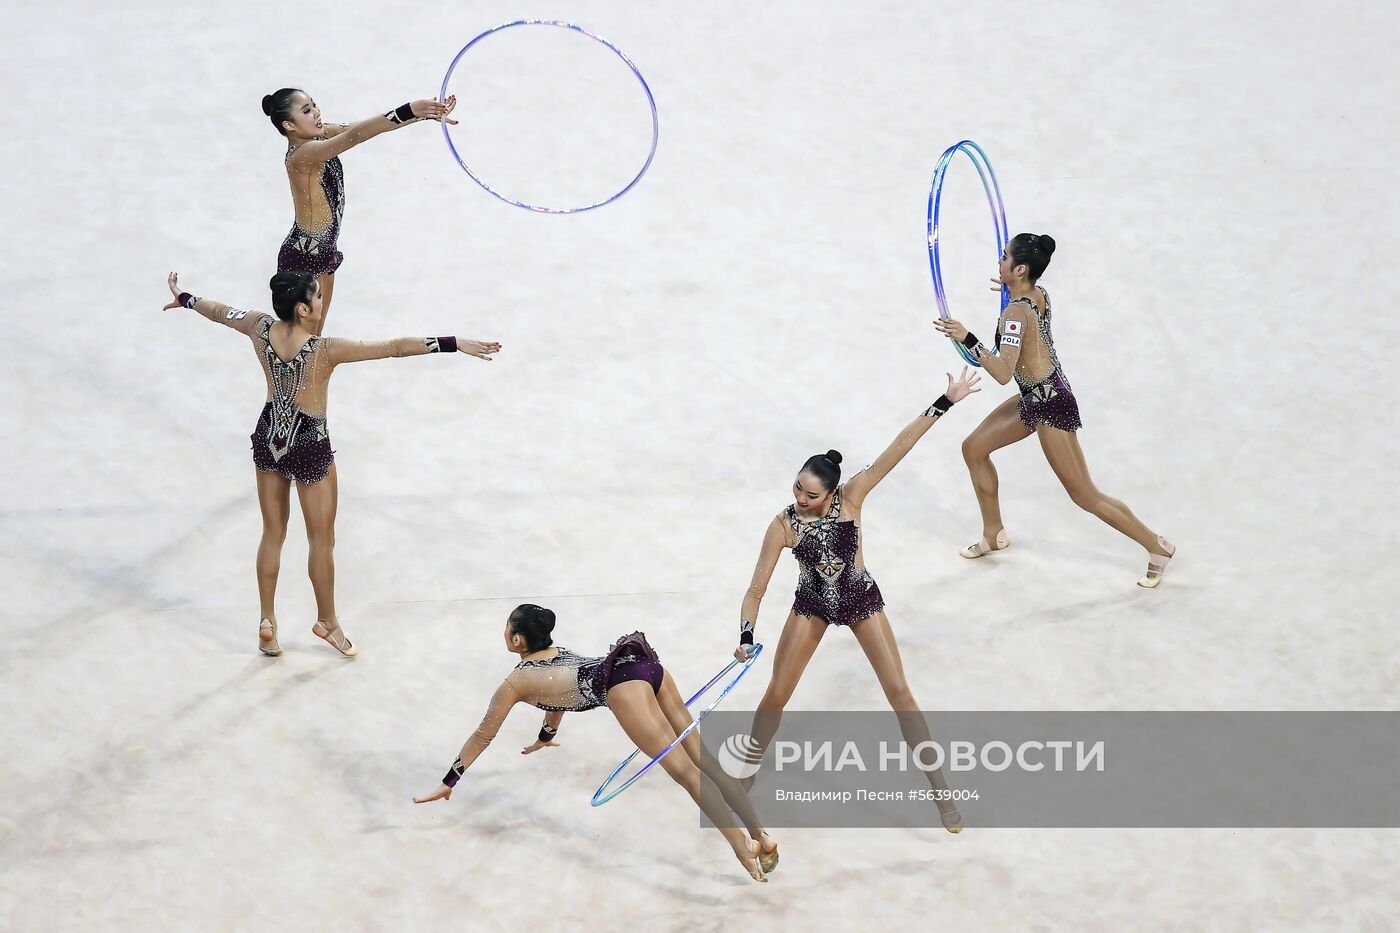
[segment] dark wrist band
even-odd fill
[[[437,353],[442,352],[449,353],[458,351],[457,337],[453,336],[445,336],[443,337],[428,337],[424,338],[425,345],[430,353]]]
[[[962,344],[969,350],[975,350],[979,342],[973,333],[969,331],[962,340]]]
[[[940,417],[945,414],[954,404],[944,393],[931,405],[924,411],[923,417]]]
[[[201,299],[187,292],[181,292],[177,298],[177,302],[182,306],[188,309],[193,309],[196,302]]]
[[[442,783],[450,788],[455,787],[464,773],[465,769],[459,756],[454,762],[452,766],[442,780]]]
[[[750,645],[754,644],[754,633],[752,629],[747,629],[741,632],[740,641],[740,645]]]
[[[405,103],[384,115],[394,124],[402,124],[415,119],[410,103]]]

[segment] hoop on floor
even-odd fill
[[[744,661],[735,658],[685,703],[687,709],[737,666],[742,664],[742,668],[705,709],[664,749],[622,784],[604,796],[609,786],[628,765],[642,752],[638,749],[628,756],[605,780],[592,797],[592,806],[597,807],[607,802],[629,787],[674,748],[678,746],[727,695],[747,672],[763,650],[763,644],[755,644],[753,653]]]
[[[469,49],[486,37],[508,28],[525,25],[546,25],[570,29],[597,41],[607,47],[621,59],[635,75],[646,95],[651,112],[652,138],[649,153],[642,167],[626,186],[606,199],[579,207],[557,208],[529,204],[509,197],[493,188],[479,177],[468,165],[453,143],[447,121],[442,121],[443,134],[453,156],[472,180],[493,196],[509,204],[536,212],[555,214],[581,213],[610,203],[628,192],[638,183],[653,161],[659,138],[659,122],[655,100],[645,79],[634,63],[613,43],[581,26],[559,20],[521,19],[492,27],[474,38],[459,51],[449,67],[441,85],[439,100],[444,102],[448,95],[448,86],[456,66]]]
[[[942,153],[934,169],[928,201],[927,232],[930,268],[940,316],[946,319],[950,318],[942,276],[939,252],[939,215],[942,187],[948,166],[957,152],[964,152],[976,169],[986,194],[994,225],[999,259],[1008,241],[1008,227],[998,182],[985,151],[972,140],[963,140],[951,146]],[[957,341],[953,341],[959,353],[968,364],[981,367],[973,353]],[[1009,290],[1003,285],[1000,295],[1000,309],[1004,310],[1009,300]]]

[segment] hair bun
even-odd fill
[[[274,103],[272,94],[266,94],[262,99],[261,104],[262,110],[265,115],[271,116]]]
[[[1056,248],[1055,240],[1050,235],[1040,235],[1038,239],[1038,244],[1047,256],[1052,255]]]
[[[841,464],[843,458],[840,452],[835,450],[828,450],[825,456],[837,466]]]

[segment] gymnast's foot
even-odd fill
[[[277,640],[276,623],[274,619],[264,618],[259,621],[259,649],[262,654],[275,657],[283,653]]]
[[[1160,535],[1157,538],[1157,548],[1149,552],[1148,568],[1146,575],[1137,582],[1138,587],[1155,588],[1159,586],[1169,563],[1174,556],[1177,548]]]
[[[735,854],[753,879],[757,881],[766,883],[768,880],[761,866],[760,859],[760,841],[753,841],[735,849]]]
[[[961,832],[963,827],[963,819],[956,807],[951,801],[938,801],[941,822],[948,833],[957,834]]]
[[[758,847],[756,851],[760,868],[765,875],[770,874],[777,866],[779,859],[777,843],[765,832],[761,831],[757,843]]]
[[[344,633],[337,621],[328,622],[319,618],[313,627],[312,633],[324,640],[346,657],[353,657],[358,653],[357,648],[353,646]]]
[[[976,559],[993,552],[1005,549],[1009,546],[1009,540],[1004,529],[1000,529],[995,536],[995,546],[990,546],[985,535],[976,543],[967,547],[960,552],[963,557],[969,559]]]

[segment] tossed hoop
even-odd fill
[[[764,649],[762,644],[756,644],[753,651],[745,661],[733,660],[685,703],[687,709],[737,666],[742,664],[742,668],[705,709],[664,749],[622,784],[604,796],[609,786],[637,755],[642,754],[640,750],[634,750],[608,777],[592,796],[592,806],[597,807],[607,802],[629,787],[673,749],[678,746],[727,695],[747,672]]]
[[[659,139],[659,121],[654,97],[644,77],[634,63],[613,43],[581,26],[559,20],[521,19],[492,27],[474,38],[459,51],[449,67],[441,85],[439,100],[446,101],[448,94],[448,86],[456,66],[469,49],[486,37],[509,28],[526,25],[547,25],[573,30],[601,43],[617,55],[635,75],[646,95],[651,112],[652,138],[649,153],[642,167],[626,186],[608,198],[581,207],[557,208],[529,204],[509,197],[493,188],[479,177],[466,162],[453,143],[447,121],[442,121],[443,135],[454,157],[471,179],[491,195],[509,204],[536,212],[556,214],[581,213],[607,204],[619,198],[633,188],[646,172],[653,160]]]
[[[992,216],[999,258],[1008,241],[1008,229],[1004,207],[997,179],[984,150],[972,140],[963,140],[951,146],[942,153],[934,169],[928,201],[927,232],[930,267],[940,316],[946,319],[950,318],[942,276],[939,251],[940,230],[939,217],[942,187],[948,166],[957,152],[961,151],[971,160],[982,182]],[[975,355],[960,343],[954,340],[955,347],[968,364],[980,367]],[[1000,295],[1000,309],[1004,310],[1009,300],[1009,290],[1003,285]]]

